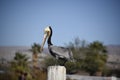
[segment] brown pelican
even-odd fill
[[[41,50],[43,50],[43,47],[45,43],[45,42],[47,38],[48,47],[50,54],[56,58],[57,59],[65,60],[64,61],[64,63],[69,60],[72,61],[73,61],[73,55],[70,49],[62,47],[56,46],[53,45],[51,41],[52,34],[52,30],[51,26],[47,26],[49,27],[46,27],[44,31],[44,35],[43,42],[41,46]]]

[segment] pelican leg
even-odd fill
[[[56,56],[55,65],[58,65],[58,59],[59,59],[57,55]]]
[[[64,60],[63,61],[62,67],[63,66],[65,66],[65,64],[67,61],[67,59],[66,59]]]

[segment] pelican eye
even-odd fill
[[[47,31],[45,31],[44,34],[47,34]]]

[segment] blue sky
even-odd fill
[[[67,43],[74,40],[75,37],[79,37],[81,40],[85,40],[89,42],[94,42],[92,41],[98,40],[102,42],[106,45],[112,44],[116,45],[120,44],[120,36],[119,38],[120,32],[120,0],[0,0],[0,46],[14,46],[18,45],[21,46],[29,46],[33,44],[35,42],[41,44],[43,37],[43,31],[45,27],[49,25],[52,26],[53,30],[52,42],[56,45],[64,45],[64,43]]]

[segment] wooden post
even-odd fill
[[[111,80],[117,80],[117,78],[113,76],[112,75]]]
[[[49,66],[48,69],[48,73],[47,80],[66,80],[66,68],[63,66]]]

